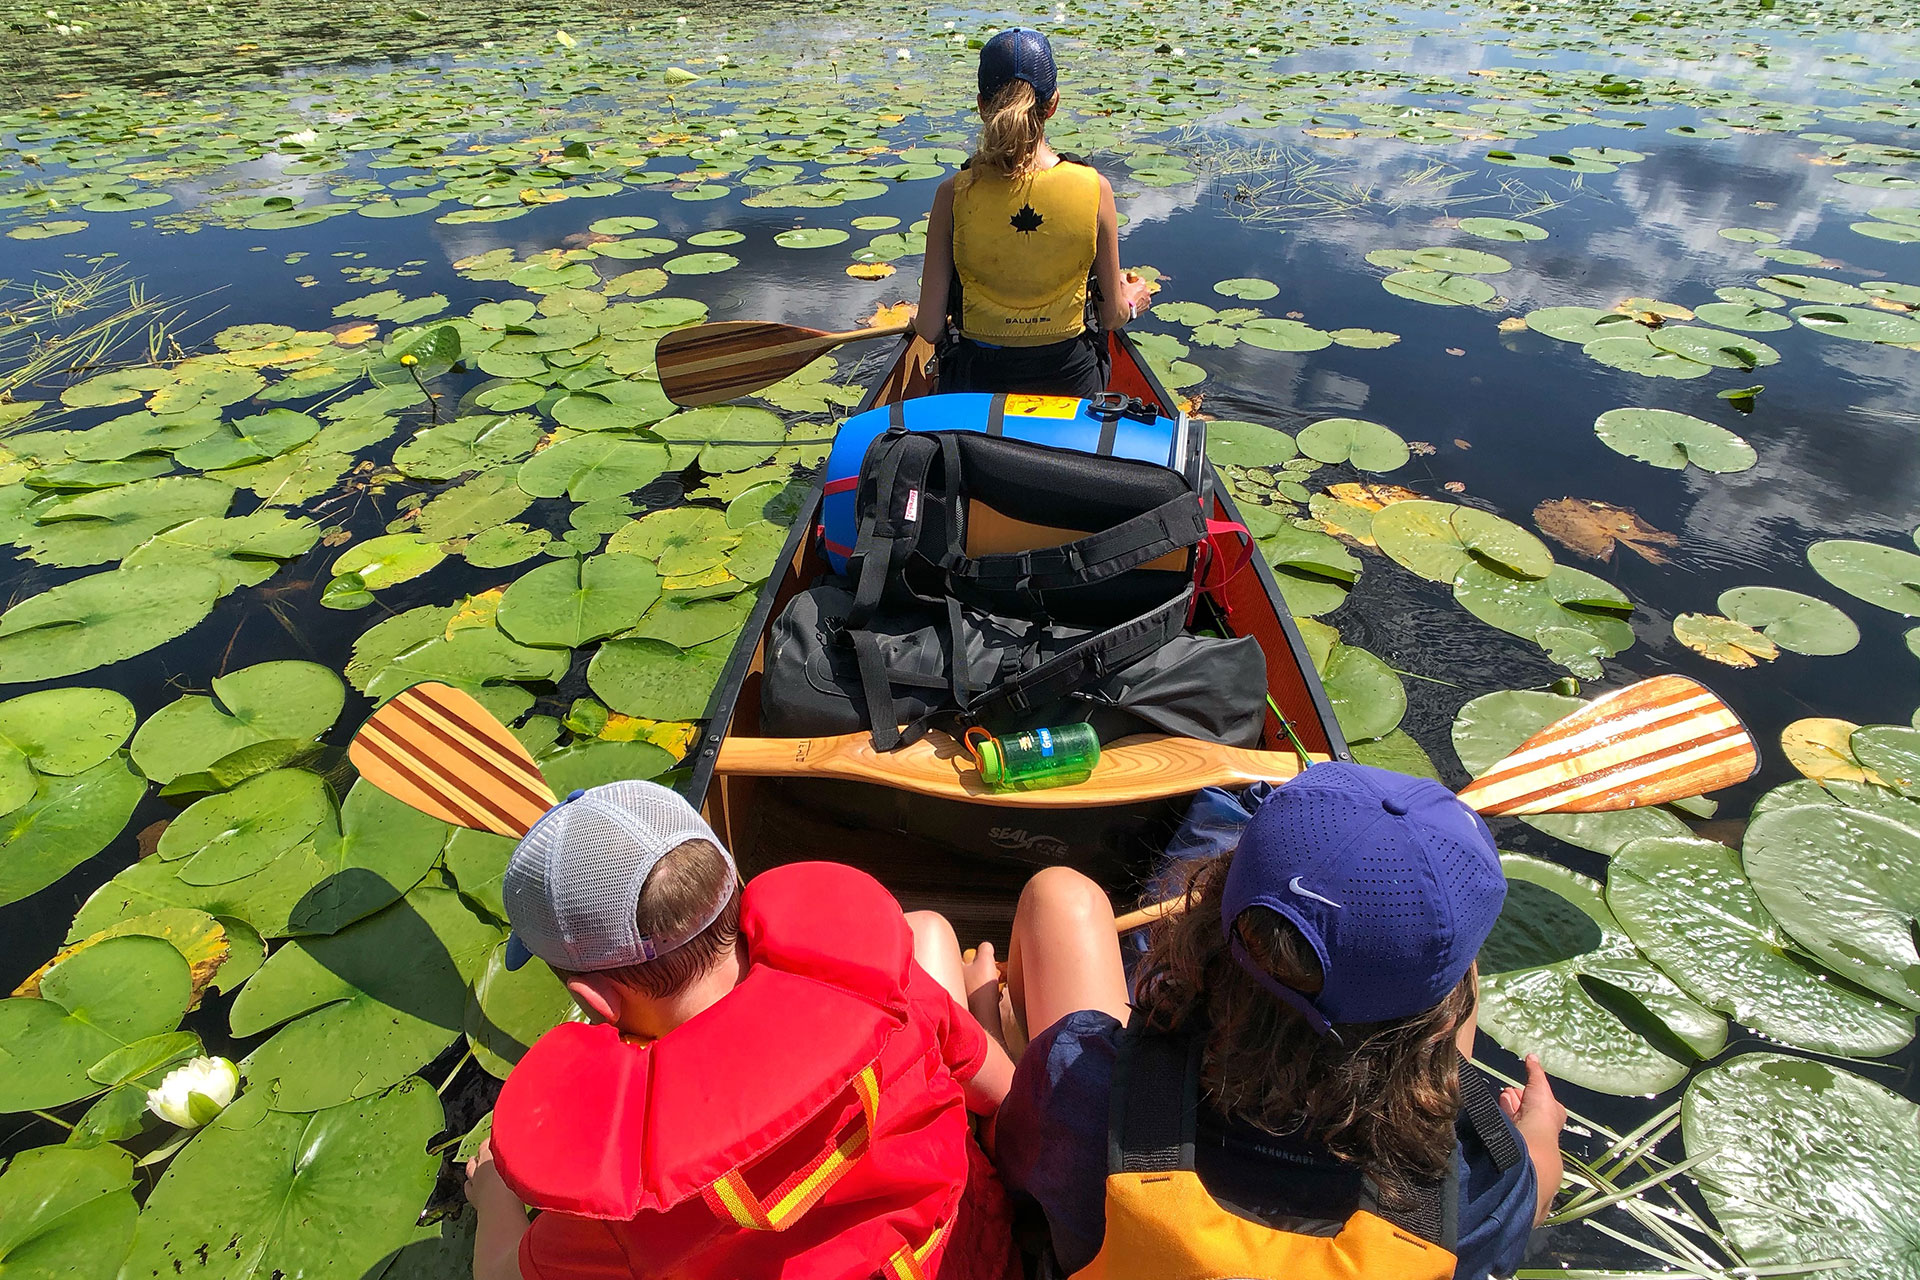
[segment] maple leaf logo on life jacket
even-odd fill
[[[1030,204],[1023,204],[1021,209],[1010,218],[1010,224],[1018,232],[1029,233],[1038,229],[1044,222],[1043,217],[1033,209]]]

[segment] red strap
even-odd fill
[[[860,477],[856,476],[844,477],[826,482],[822,489],[823,495],[832,495],[857,489]]]
[[[1246,526],[1239,522],[1208,519],[1205,523],[1207,532],[1203,543],[1197,580],[1202,590],[1215,595],[1251,563],[1256,548],[1254,540]]]

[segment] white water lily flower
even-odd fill
[[[950,31],[955,29],[956,23],[951,20],[945,22],[944,29]]]
[[[909,50],[905,48],[901,48],[896,50],[895,56],[898,61],[906,61],[911,60],[911,54]]]
[[[1246,57],[1255,58],[1261,56],[1262,52],[1257,46],[1249,46],[1246,50]]]
[[[716,55],[715,61],[717,66],[726,67],[729,63],[729,57],[724,54]]]
[[[215,1118],[233,1098],[239,1078],[235,1064],[225,1058],[199,1056],[168,1073],[158,1088],[147,1091],[148,1108],[161,1118],[182,1128],[198,1128]]]
[[[719,132],[718,137],[723,139],[730,138],[737,136],[737,130],[730,128],[726,128]]]
[[[283,144],[289,143],[303,146],[310,145],[316,141],[318,136],[316,131],[310,129],[283,136],[279,141]]]

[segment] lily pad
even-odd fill
[[[212,697],[188,694],[150,716],[134,736],[131,751],[134,764],[148,777],[163,784],[196,774],[232,776],[203,789],[225,789],[249,776],[270,769],[309,749],[311,741],[330,727],[344,705],[344,689],[338,676],[317,664],[300,661],[277,661],[258,664],[212,680]]]
[[[1688,1151],[1712,1153],[1698,1170],[1701,1195],[1748,1265],[1791,1271],[1800,1265],[1842,1260],[1848,1265],[1817,1273],[1841,1280],[1914,1280],[1920,1273],[1913,1251],[1909,1207],[1920,1178],[1920,1150],[1911,1138],[1920,1120],[1920,1107],[1878,1084],[1828,1064],[1769,1053],[1747,1053],[1703,1073],[1689,1086],[1682,1109],[1682,1132]]]
[[[357,1099],[310,1115],[270,1109],[272,1090],[250,1090],[233,1103],[176,1156],[146,1202],[122,1276],[129,1280],[177,1280],[181,1269],[201,1266],[203,1251],[239,1257],[222,1265],[230,1280],[264,1280],[275,1275],[371,1274],[386,1257],[415,1238],[418,1211],[431,1192],[443,1161],[426,1147],[445,1122],[438,1097],[428,1083],[413,1078],[378,1096]]]
[[[262,462],[279,456],[317,436],[321,428],[319,422],[306,414],[282,408],[276,408],[226,424],[221,430],[175,452],[175,461],[182,466],[200,470],[213,470]]]
[[[234,1035],[245,1039],[277,1026],[281,1028],[242,1062],[252,1089],[273,1081],[273,1107],[280,1111],[312,1111],[381,1091],[430,1061],[461,1032],[467,984],[502,937],[500,929],[479,919],[451,890],[420,886],[392,905],[327,937],[297,939],[276,951],[236,998],[230,1015]]]
[[[1848,306],[1867,303],[1869,295],[1851,284],[1826,277],[1797,274],[1783,274],[1764,277],[1756,282],[1760,289],[1793,301],[1832,306]]]
[[[443,543],[453,539],[472,536],[512,521],[530,506],[532,499],[516,482],[514,473],[503,468],[486,472],[443,491],[420,508],[414,529],[418,537],[432,543]],[[393,578],[379,584],[368,581],[369,588],[405,579]],[[356,570],[365,578],[365,570]]]
[[[699,573],[722,564],[741,536],[728,526],[724,513],[706,508],[688,506],[652,513],[614,534],[607,544],[608,552],[623,553],[654,561],[662,576],[677,577]]]
[[[482,1067],[502,1080],[539,1037],[562,1021],[579,1020],[583,1017],[569,992],[546,964],[536,958],[518,970],[507,970],[504,961],[506,943],[501,943],[491,954],[467,1001],[465,1023],[469,1043]]]
[[[1503,852],[1500,863],[1508,881],[1507,904],[1480,954],[1480,1027],[1514,1054],[1537,1053],[1551,1075],[1600,1092],[1627,1095],[1659,1092],[1681,1081],[1694,1061],[1715,1055],[1726,1042],[1725,1019],[1700,1006],[1644,957],[1613,917],[1600,883],[1538,858]]]
[[[523,490],[534,497],[570,496],[576,503],[623,496],[644,487],[668,470],[671,455],[665,445],[646,443],[597,432],[560,441],[520,464],[516,481]]]
[[[738,634],[756,600],[750,592],[723,599],[688,599],[669,597],[659,599],[633,627],[628,634],[635,638],[655,639],[684,650],[724,637],[729,638]]]
[[[1557,564],[1544,579],[1522,579],[1477,561],[1464,565],[1454,580],[1455,600],[1484,622],[1538,643],[1552,659],[1586,679],[1602,677],[1601,659],[1623,652],[1634,640],[1633,630],[1622,615],[1632,610],[1631,602],[1610,584],[1580,570]]]
[[[1715,366],[1657,346],[1645,330],[1636,335],[1604,338],[1584,344],[1583,352],[1591,358],[1609,366],[1645,376],[1687,379],[1704,376]]]
[[[1410,453],[1405,442],[1398,434],[1379,424],[1352,418],[1329,418],[1312,423],[1298,434],[1296,441],[1300,451],[1310,458],[1326,463],[1349,462],[1358,469],[1377,473],[1395,470],[1409,461]]]
[[[1778,656],[1778,646],[1759,631],[1744,623],[1723,616],[1684,612],[1674,618],[1672,625],[1674,637],[1690,649],[1716,662],[1739,668],[1751,667],[1762,661],[1771,661]]]
[[[73,776],[106,760],[132,733],[136,717],[132,704],[118,692],[89,688],[65,688],[42,691],[0,702],[0,737],[30,762],[35,772],[43,775]]]
[[[50,1280],[115,1275],[131,1245],[139,1209],[133,1198],[133,1156],[112,1145],[81,1147],[69,1145],[35,1148],[15,1155],[0,1175],[0,1221],[7,1225],[0,1243],[0,1273],[12,1280]]]
[[[1820,333],[1858,341],[1904,345],[1920,344],[1920,321],[1910,316],[1859,307],[1816,305],[1793,308],[1792,315],[1803,326]]]
[[[1256,423],[1223,419],[1206,423],[1206,452],[1209,459],[1217,465],[1254,466],[1274,466],[1298,455],[1299,450],[1293,437],[1282,431]]]
[[[1608,868],[1607,903],[1638,946],[1697,1001],[1774,1040],[1819,1052],[1876,1057],[1896,1051],[1913,1037],[1914,1015],[1829,981],[1821,965],[1797,949],[1748,883],[1734,851],[1714,841],[1683,837],[1634,841],[1621,850]]]
[[[1910,923],[1920,911],[1920,830],[1877,812],[1836,805],[1816,804],[1768,810],[1749,824],[1743,843],[1744,866],[1760,898],[1792,939],[1843,978],[1911,1009],[1920,1009],[1920,959]]]
[[[1909,616],[1920,616],[1920,555],[1898,548],[1852,540],[1826,540],[1814,543],[1807,552],[1809,564],[1825,581],[1871,604]],[[0,621],[0,631],[4,631],[4,621]]]
[[[201,798],[168,824],[157,845],[157,856],[164,860],[185,859],[175,873],[189,885],[219,885],[255,873],[334,818],[334,803],[319,775],[296,769],[278,769],[254,776],[230,791]]]
[[[1462,569],[1477,559],[1524,577],[1543,578],[1555,567],[1551,551],[1537,538],[1520,527],[1491,514],[1454,504],[1421,499],[1393,503],[1373,514],[1372,533],[1380,550],[1409,570],[1428,580],[1451,584]]]
[[[1584,345],[1609,337],[1641,336],[1641,327],[1633,317],[1622,312],[1569,306],[1544,308],[1529,312],[1525,318],[1528,328],[1552,338]]]
[[[1460,230],[1484,239],[1503,241],[1535,241],[1547,238],[1548,232],[1536,224],[1497,217],[1471,217],[1460,220]]]
[[[730,253],[712,251],[701,253],[683,255],[667,260],[663,265],[666,272],[671,275],[699,275],[714,274],[730,270],[739,265],[739,259]]]
[[[1380,281],[1386,291],[1400,297],[1434,305],[1453,306],[1481,306],[1492,301],[1498,292],[1494,286],[1471,276],[1436,270],[1406,270],[1394,272]]]
[[[219,575],[222,595],[267,581],[288,561],[301,557],[319,541],[323,533],[312,520],[263,509],[241,517],[204,517],[188,521],[155,535],[130,553],[123,561],[123,568],[157,565],[203,568]]]
[[[774,242],[782,248],[793,249],[810,249],[828,247],[843,243],[849,239],[849,233],[836,228],[815,227],[811,228],[793,228],[775,234]]]
[[[106,848],[122,831],[146,790],[146,782],[129,768],[125,759],[116,753],[72,776],[41,775],[27,801],[0,819],[0,906],[39,892]]]
[[[1757,460],[1757,454],[1745,440],[1724,428],[1686,414],[1661,409],[1623,408],[1606,411],[1597,418],[1594,428],[1602,441],[1617,452],[1664,469],[1681,470],[1690,464],[1710,472],[1725,473],[1749,470]]]
[[[143,566],[93,574],[27,598],[0,615],[0,683],[40,681],[83,672],[141,654],[187,632],[210,613],[223,585],[220,575],[202,568]]]
[[[1849,748],[1856,759],[1888,786],[1910,797],[1920,795],[1920,729],[1906,726],[1874,725],[1856,730],[1849,738]]]
[[[1775,349],[1755,340],[1697,325],[1669,324],[1648,332],[1648,340],[1656,347],[1714,367],[1746,370],[1778,363],[1779,355]]]
[[[1773,332],[1792,328],[1792,321],[1774,311],[1740,302],[1717,302],[1700,306],[1695,313],[1701,321],[1722,328],[1754,333]]]
[[[1766,637],[1782,648],[1805,655],[1839,655],[1853,650],[1860,638],[1857,626],[1841,610],[1822,600],[1782,588],[1753,586],[1730,589],[1719,596],[1716,606],[1729,617],[1761,631]]]
[[[566,648],[578,647],[633,627],[659,596],[659,576],[653,564],[636,555],[606,554],[579,560],[568,559],[536,568],[512,583],[500,603],[497,618],[499,628],[521,644]]]
[[[683,411],[655,424],[653,432],[668,441],[701,442],[697,463],[706,472],[727,472],[744,470],[764,464],[776,454],[778,444],[786,438],[786,427],[779,415],[765,409],[744,406],[718,405]]]
[[[58,1106],[101,1090],[87,1073],[98,1061],[136,1041],[176,1028],[191,999],[188,963],[171,944],[156,938],[126,935],[77,952],[41,977],[39,998],[15,997],[0,1002],[0,1113]]]
[[[1406,691],[1390,666],[1372,653],[1353,645],[1335,644],[1320,670],[1331,705],[1344,735],[1352,742],[1380,738],[1397,728],[1407,709]]]
[[[608,706],[624,714],[665,721],[700,719],[732,647],[724,638],[685,651],[654,639],[615,639],[602,644],[588,666],[588,686]]]
[[[233,488],[216,480],[199,477],[166,477],[136,482],[65,498],[36,511],[34,524],[27,529],[18,544],[26,557],[44,564],[77,567],[118,561],[160,531],[193,518],[223,516],[232,502]]]

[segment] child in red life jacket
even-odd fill
[[[680,1280],[923,1280],[1007,1280],[1018,1275],[1004,1196],[970,1131],[968,1112],[990,1116],[1011,1081],[1011,1064],[970,1015],[915,959],[916,937],[952,934],[908,919],[876,880],[842,865],[802,862],[766,872],[744,887],[720,841],[681,796],[648,782],[626,781],[573,793],[527,832],[510,859],[502,891],[511,925],[510,968],[536,955],[551,966],[592,1021],[562,1024],[541,1037],[511,1073],[497,1102],[491,1138],[468,1168],[468,1195],[478,1211],[474,1280],[575,1280],[668,1276]]]

